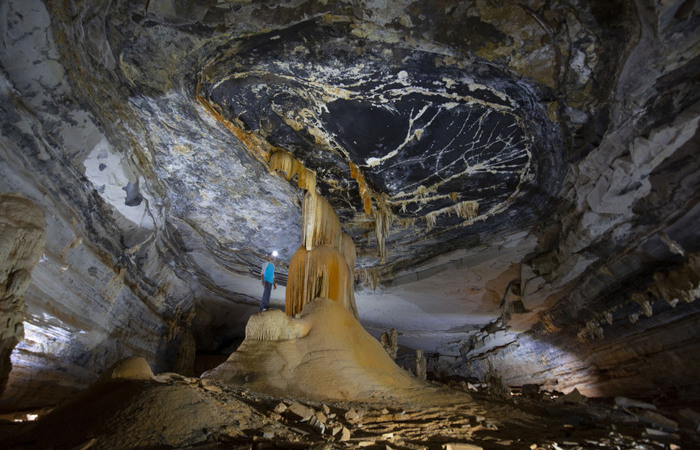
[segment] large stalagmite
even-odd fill
[[[225,363],[202,375],[203,378],[238,384],[257,391],[286,396],[326,400],[352,400],[365,401],[398,399],[403,400],[420,398],[421,391],[429,386],[397,366],[378,341],[368,334],[349,312],[337,302],[319,297],[304,308],[298,319],[285,316],[280,310],[269,310],[252,317],[246,329],[246,339]]]

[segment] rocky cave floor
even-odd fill
[[[565,395],[533,389],[516,389],[507,397],[495,395],[486,385],[472,385],[463,380],[437,386],[436,390],[415,403],[391,402],[374,403],[305,401],[267,395],[213,381],[169,373],[156,376],[153,380],[121,380],[95,385],[72,401],[51,411],[37,411],[40,420],[26,422],[27,413],[5,414],[0,422],[0,442],[5,442],[2,448],[35,449],[141,448],[146,449],[180,448],[185,449],[359,448],[384,449],[501,449],[505,448],[558,449],[618,448],[623,449],[663,449],[700,448],[698,405],[679,405],[677,401],[663,406],[626,399],[589,399],[575,392]]]

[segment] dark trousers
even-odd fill
[[[273,284],[266,281],[264,283],[264,289],[263,296],[260,303],[260,311],[262,311],[268,308],[270,302],[270,298],[272,286],[272,285]]]

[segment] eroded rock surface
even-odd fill
[[[29,200],[18,196],[0,195],[0,316],[2,320],[0,327],[0,395],[2,395],[12,367],[10,356],[16,344],[24,338],[23,324],[25,308],[23,296],[30,282],[31,273],[41,257],[45,242],[45,222],[41,210]]]
[[[697,447],[698,439],[695,429],[698,419],[694,411],[661,408],[624,398],[603,402],[577,395],[558,396],[545,393],[519,397],[503,401],[475,391],[468,398],[459,391],[441,387],[442,395],[434,395],[415,402],[372,403],[307,401],[267,395],[228,384],[164,373],[149,381],[119,380],[94,386],[78,398],[30,423],[0,424],[0,431],[4,431],[4,444],[35,450],[52,446],[63,448],[90,447],[110,449],[150,446],[224,448],[253,445],[289,448],[368,448],[372,449],[401,448],[436,449],[565,448],[608,447],[631,448]]]

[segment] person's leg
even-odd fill
[[[264,290],[262,299],[260,305],[260,310],[261,312],[266,309],[267,309],[269,305],[271,292],[272,284],[268,282],[264,282]]]

